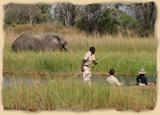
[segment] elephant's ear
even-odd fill
[[[56,37],[59,44],[61,41],[61,40],[57,35]]]

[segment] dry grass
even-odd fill
[[[89,86],[83,82],[78,80],[68,82],[64,82],[64,79],[60,78],[55,78],[53,79],[49,79],[47,83],[42,83],[41,84],[39,80],[33,80],[33,84],[28,85],[22,82],[18,83],[20,85],[17,85],[16,81],[14,85],[14,83],[9,87],[4,87],[2,91],[3,97],[3,101],[4,109],[10,109],[27,110],[31,111],[44,110],[60,110],[60,111],[64,110],[83,111],[87,111],[96,109],[105,109],[114,108],[121,111],[125,110],[129,110],[140,111],[146,109],[150,109],[150,110],[154,109],[156,101],[156,91],[155,87],[131,87],[133,86],[127,87],[110,87],[106,84],[102,83],[101,84],[97,83],[96,82],[91,85],[93,86]]]

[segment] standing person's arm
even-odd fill
[[[82,59],[81,66],[81,70],[83,73],[84,70],[83,69],[84,63],[85,65],[86,60]]]
[[[93,61],[92,61],[94,65],[97,65],[96,59],[94,54],[92,58]]]
[[[97,64],[96,60],[93,60],[93,64],[96,65],[97,65]]]
[[[82,60],[81,65],[81,71],[83,72],[84,71],[83,68],[84,65],[87,61],[89,57],[89,55],[90,54],[86,53]]]

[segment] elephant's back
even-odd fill
[[[49,41],[50,41],[54,39],[61,40],[59,39],[64,40],[64,36],[60,35],[62,34],[54,33],[45,33],[47,34],[43,34],[45,35],[41,38],[46,40]]]
[[[27,33],[25,33],[21,34],[13,43],[12,46],[12,50],[16,51],[31,50],[38,51],[39,50],[43,50],[44,49],[42,43],[40,39],[36,37],[31,34]]]

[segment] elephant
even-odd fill
[[[67,51],[68,51],[67,45],[68,46],[66,41],[65,41],[61,35],[50,33],[45,34],[43,37],[36,37],[29,33],[25,33],[21,34],[13,43],[12,46],[12,50],[16,52],[19,51],[53,51],[57,50],[64,51],[62,50]]]
[[[51,33],[46,33],[42,39],[45,41],[50,48],[50,49],[54,50],[53,51],[58,49],[62,51],[69,51],[68,48],[68,43],[65,41],[63,36],[59,34]]]

